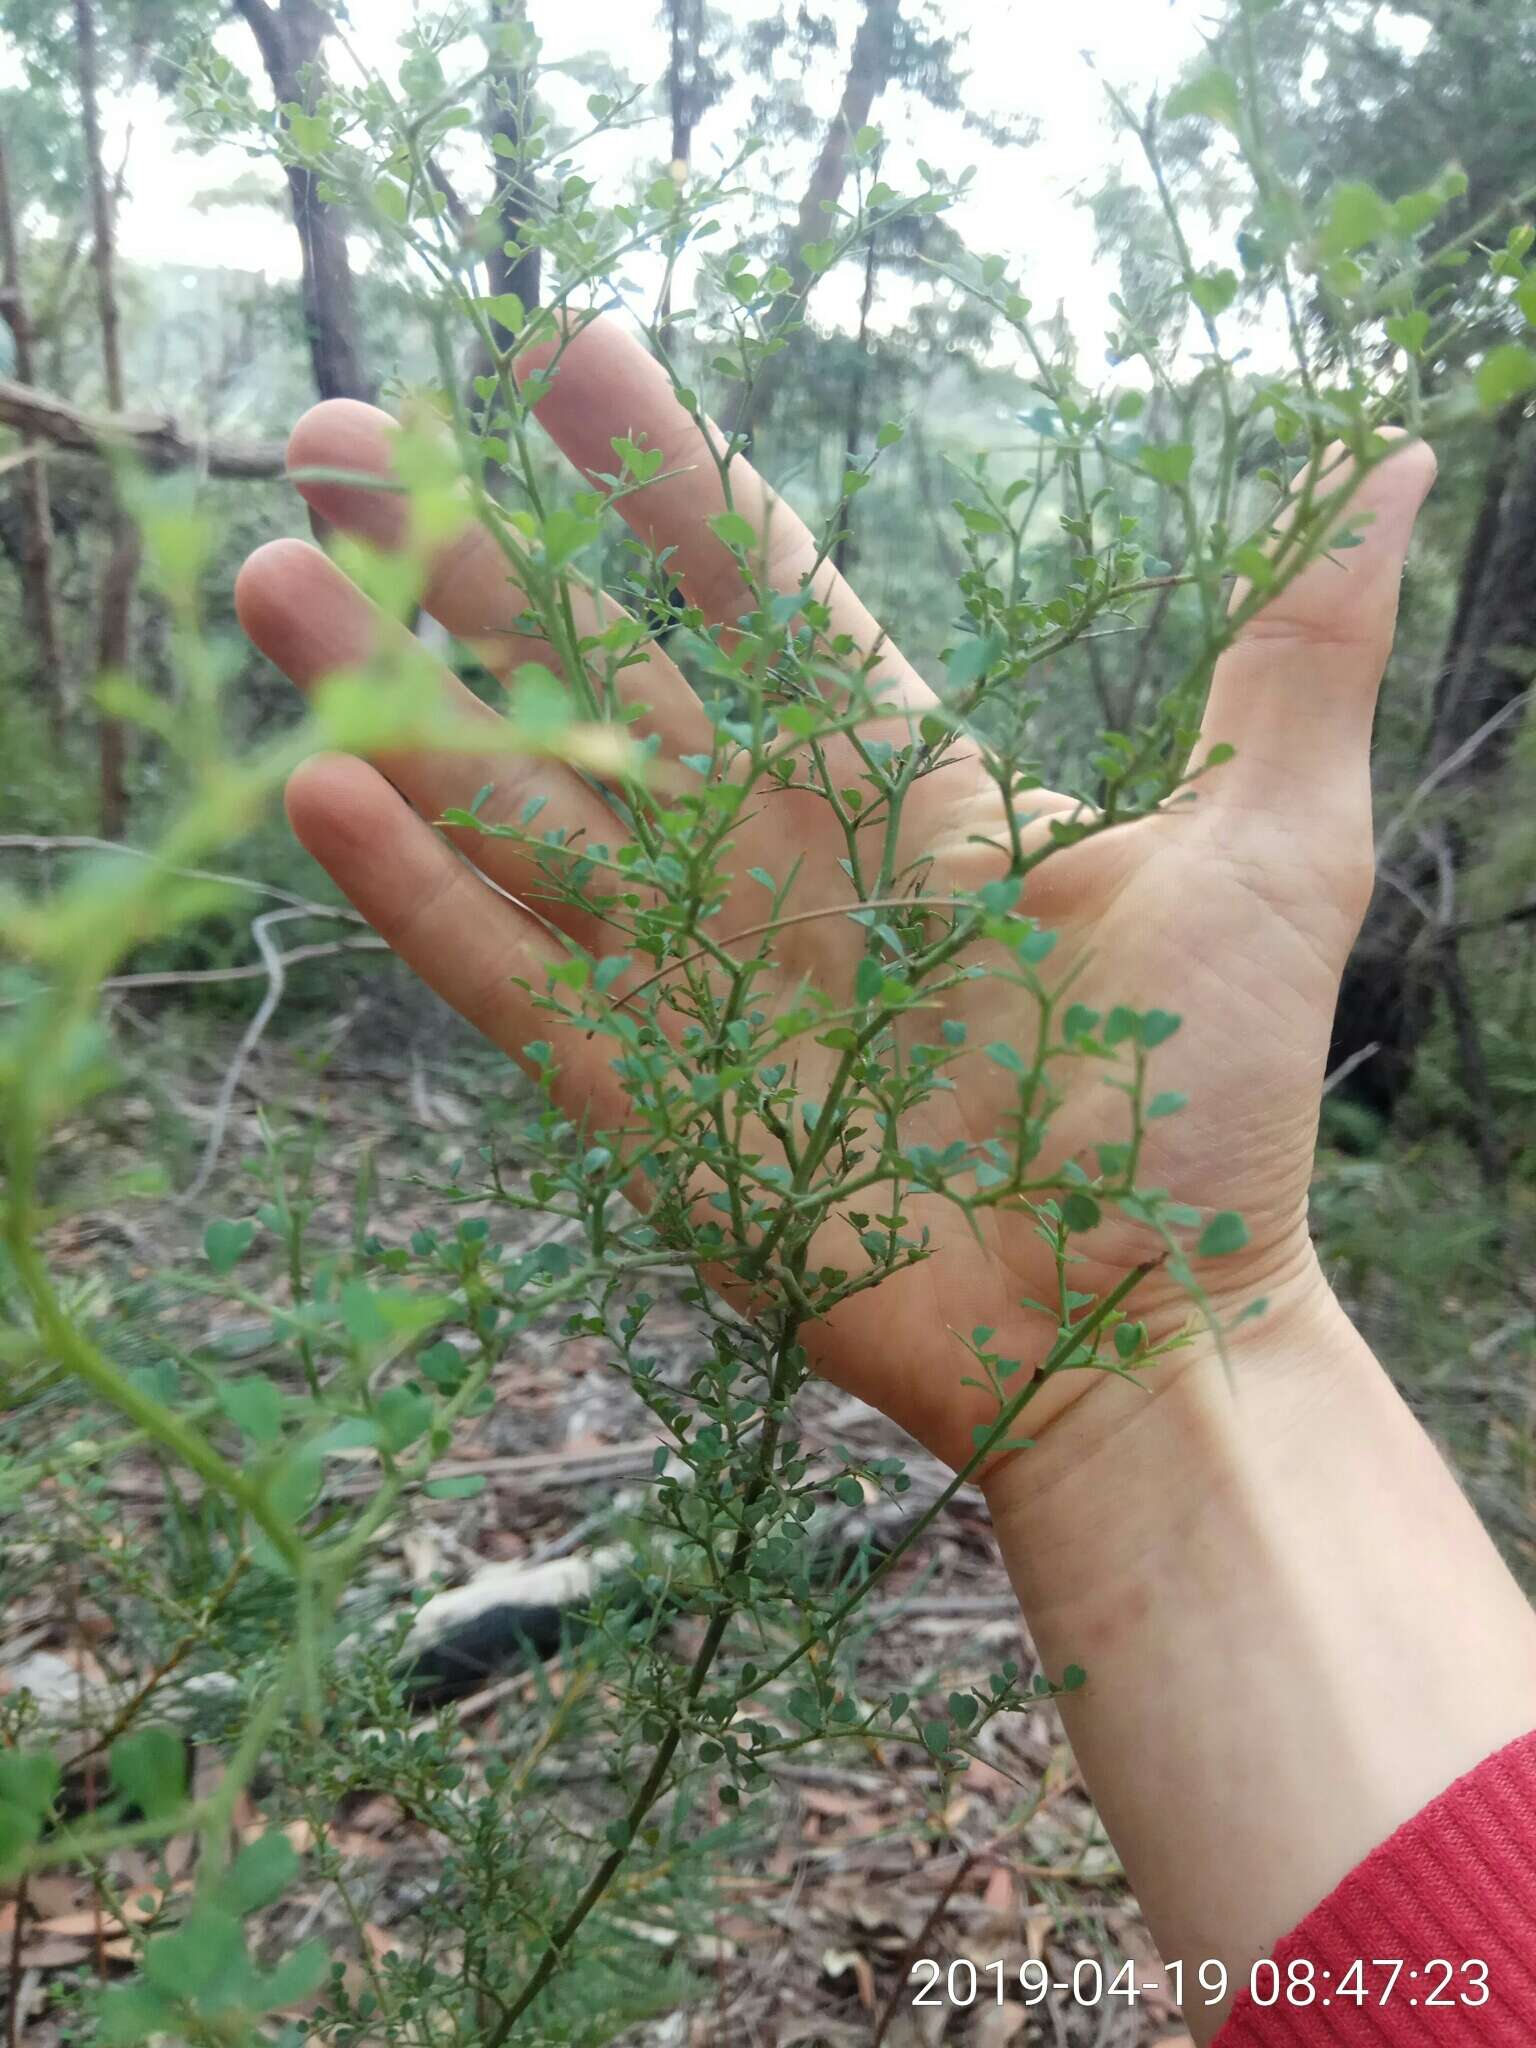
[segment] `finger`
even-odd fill
[[[350,755],[321,755],[303,764],[289,781],[285,803],[296,836],[395,953],[478,1031],[525,1065],[523,1046],[550,1037],[551,1014],[535,1006],[533,995],[545,992],[548,972],[569,956],[529,915],[494,893],[407,804],[378,770]],[[573,1031],[560,1037],[564,1094],[589,1106],[594,1122],[622,1124],[624,1098],[597,1049],[601,1042]]]
[[[242,567],[234,589],[237,617],[254,644],[304,691],[333,674],[367,663],[392,638],[417,648],[403,628],[385,617],[321,551],[299,540],[278,540],[259,548]],[[553,827],[586,843],[614,844],[622,829],[597,792],[558,762],[515,756],[488,746],[485,755],[427,750],[380,754],[377,764],[401,792],[429,820],[452,808],[468,808],[488,784],[492,790],[477,812],[490,824],[518,824],[531,798],[544,798],[535,829],[541,834]],[[517,841],[449,828],[456,845],[499,887],[533,903],[590,951],[602,950],[605,930],[599,917],[551,899],[549,882]],[[496,727],[500,720],[445,668],[439,671],[445,701],[455,716]]]
[[[520,380],[542,370],[550,377],[549,391],[534,407],[540,422],[589,483],[615,468],[612,438],[622,435],[664,454],[658,480],[619,497],[618,510],[649,548],[671,550],[668,565],[689,600],[716,624],[733,625],[754,603],[735,556],[708,523],[728,507],[715,456],[727,445],[714,427],[709,439],[679,401],[663,366],[615,321],[597,318],[559,342],[532,347],[517,362]],[[744,457],[730,464],[731,508],[747,519],[761,539],[759,570],[768,588],[785,593],[799,589],[817,562],[818,546],[804,522],[767,486]],[[871,671],[889,700],[911,710],[933,705],[933,693],[892,645],[839,572],[824,562],[813,578],[812,591],[831,613],[831,636],[849,635],[862,657],[878,656]]]
[[[1341,523],[1361,536],[1359,545],[1319,557],[1247,624],[1217,664],[1202,728],[1204,751],[1221,742],[1236,748],[1238,757],[1211,777],[1212,798],[1285,809],[1293,815],[1300,804],[1369,806],[1370,743],[1376,696],[1392,643],[1403,565],[1418,511],[1435,477],[1435,462],[1427,444],[1403,440],[1351,497]],[[1337,446],[1325,453],[1313,498],[1330,496],[1348,479],[1350,458]],[[1232,593],[1234,606],[1242,602],[1248,586],[1241,584]]]
[[[506,556],[482,523],[467,516],[464,530],[433,557],[422,599],[424,609],[471,649],[492,673],[504,679],[525,663],[535,662],[559,671],[562,666],[546,638],[533,629],[524,593],[514,584]],[[354,400],[336,399],[317,404],[299,420],[289,440],[287,459],[289,471],[326,468],[387,477],[393,474],[396,422],[380,409]],[[712,731],[703,709],[677,668],[660,648],[649,646],[641,658],[618,673],[625,701],[650,707],[639,731],[655,731],[670,755],[711,751]],[[408,511],[399,494],[329,483],[299,482],[306,503],[331,524],[386,551],[404,544]],[[606,599],[600,607],[583,588],[573,585],[569,594],[579,636],[596,635],[623,614]]]

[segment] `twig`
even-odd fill
[[[107,978],[97,984],[101,990],[114,992],[146,988],[218,984],[266,977],[269,969],[261,962],[222,969],[184,970],[139,973]],[[383,938],[373,936],[333,942],[319,942],[293,949],[277,957],[284,968],[310,960],[366,950],[389,950]],[[0,998],[0,1009],[16,1007],[26,998]]]
[[[184,434],[170,416],[129,413],[111,414],[87,412],[54,395],[7,378],[0,378],[0,424],[42,439],[63,452],[103,458],[120,453],[132,455],[148,470],[161,471],[190,468],[210,477],[252,480],[281,477],[284,473],[285,449],[279,441],[240,443]]]
[[[464,1725],[516,1693],[528,1690],[533,1684],[532,1669],[520,1669],[451,1704],[447,1710],[456,1721]],[[442,1718],[443,1709],[437,1708],[423,1715],[410,1726],[409,1735],[412,1741],[433,1732]]]
[[[286,983],[285,961],[270,939],[270,930],[275,924],[309,914],[308,909],[286,908],[264,912],[253,921],[251,931],[267,972],[267,988],[236,1049],[235,1055],[225,1074],[214,1107],[213,1122],[197,1172],[178,1201],[185,1207],[200,1196],[212,1175],[223,1144],[227,1122],[244,1069],[280,1003]]]
[[[974,909],[974,899],[941,896],[901,896],[829,905],[764,921],[729,933],[713,943],[665,963],[623,995],[619,1006],[626,1006],[666,974],[688,967],[707,957],[717,949],[732,946],[743,940],[830,917],[851,916],[873,910],[915,910],[922,911]]]
[[[880,2048],[899,2006],[915,1960],[924,1951],[930,1936],[942,1917],[952,1897],[970,1871],[985,1853],[996,1846],[995,1842],[965,1853],[952,1877],[944,1885],[922,1925],[912,1939],[900,1962],[889,1994],[877,2020],[869,2048]]]
[[[483,1474],[522,1477],[527,1483],[573,1485],[589,1480],[611,1480],[649,1469],[660,1440],[654,1437],[615,1445],[601,1450],[557,1451],[450,1461],[435,1476]],[[106,1488],[119,1498],[154,1500],[163,1499],[163,1486],[147,1477],[107,1477]],[[377,1477],[370,1474],[327,1486],[327,1499],[369,1496],[377,1489]],[[424,1482],[409,1481],[411,1489]]]
[[[1378,865],[1383,862],[1399,835],[1418,808],[1439,785],[1465,765],[1492,736],[1521,712],[1529,702],[1531,693],[1527,689],[1501,707],[1427,774],[1377,839],[1375,854]]]
[[[1373,1041],[1352,1053],[1327,1075],[1321,1092],[1325,1096],[1334,1091],[1357,1069],[1381,1050],[1381,1041]]]
[[[253,963],[230,968],[136,973],[104,979],[99,985],[103,990],[113,990],[210,984],[259,978],[269,973],[265,964]],[[376,935],[340,941],[313,943],[293,949],[276,957],[284,968],[310,960],[365,950],[388,950],[387,942]]]
[[[155,851],[115,840],[87,835],[52,835],[0,834],[0,852],[17,850],[38,852],[97,851],[147,861],[164,867],[164,872],[186,879],[216,883],[264,896],[320,916],[366,924],[364,917],[348,905],[320,903],[281,888],[243,876],[161,862]]]
[[[1516,924],[1536,921],[1536,902],[1527,902],[1503,912],[1484,917],[1463,920],[1447,927],[1447,936],[1458,938],[1469,935],[1484,933]]]

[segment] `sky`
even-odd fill
[[[971,111],[1038,121],[1040,139],[1026,150],[999,151],[951,117],[888,98],[874,115],[889,136],[888,178],[920,154],[953,174],[974,163],[976,184],[950,218],[974,251],[1006,256],[1011,278],[1044,310],[1066,299],[1080,333],[1091,337],[1108,327],[1113,272],[1095,259],[1092,223],[1076,196],[1095,187],[1112,158],[1134,169],[1129,148],[1112,136],[1103,89],[1107,79],[1141,100],[1172,83],[1201,46],[1201,30],[1213,11],[1196,0],[1088,0],[1074,7],[1047,0],[946,0],[945,25],[964,36],[960,54]],[[120,248],[134,262],[240,267],[276,278],[295,274],[297,253],[291,226],[281,212],[256,205],[199,207],[198,196],[257,173],[276,185],[276,172],[231,147],[196,157],[178,149],[164,101],[147,88],[119,100],[107,113],[112,156],[128,141],[128,196],[119,221]],[[661,80],[666,47],[651,0],[531,0],[530,12],[551,63],[599,52],[637,83]],[[397,38],[414,13],[413,0],[354,0],[349,40],[363,61],[393,77],[399,58]],[[738,89],[713,111],[696,140],[696,163],[735,148],[748,96]],[[622,157],[660,164],[669,143],[660,120],[615,141],[614,170]],[[851,274],[826,278],[817,296],[824,319],[845,315],[858,286]],[[221,34],[221,46],[243,69],[255,70],[248,30],[234,23]],[[828,62],[811,82],[830,116],[841,84],[843,64]],[[858,0],[822,0],[842,26],[846,52]],[[725,0],[724,10],[750,17],[768,12],[772,0]]]

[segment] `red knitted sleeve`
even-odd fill
[[[1536,2041],[1536,1736],[1535,1732],[1494,1755],[1448,1789],[1366,1858],[1275,1950],[1240,1996],[1212,2048],[1532,2048]],[[1388,1996],[1382,1997],[1393,1963],[1399,1964]]]

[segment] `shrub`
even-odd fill
[[[505,677],[507,754],[567,764],[607,793],[611,842],[470,803],[439,822],[515,848],[543,910],[605,924],[601,955],[572,941],[528,995],[549,1026],[519,1048],[533,1087],[515,1174],[487,1142],[435,1191],[440,1220],[401,1239],[374,1227],[364,1186],[348,1242],[315,1242],[301,1146],[275,1135],[248,1207],[206,1222],[200,1258],[135,1300],[80,1299],[48,1266],[49,1144],[115,1073],[96,993],[131,947],[171,941],[223,901],[201,871],[255,824],[288,771],[316,749],[485,748],[487,729],[444,707],[433,660],[402,640],[320,687],[302,727],[232,756],[221,737],[220,657],[198,625],[203,519],[176,486],[141,483],[135,501],[181,663],[176,711],[121,681],[114,702],[161,732],[189,792],[151,860],[89,863],[48,897],[0,905],[14,1003],[3,1026],[8,1507],[33,1517],[44,1559],[135,1632],[152,1675],[92,1732],[94,1802],[80,1811],[79,1768],[20,1707],[0,1770],[0,1857],[10,1875],[77,1862],[134,1932],[141,1969],[89,2007],[99,2039],[240,2040],[303,2000],[309,2039],[599,2042],[683,1997],[685,1964],[658,1960],[641,1915],[698,1931],[714,1862],[752,1837],[772,1760],[812,1744],[913,1744],[941,1775],[960,1769],[992,1719],[1083,1679],[1075,1668],[1025,1684],[1015,1665],[944,1699],[865,1688],[860,1606],[958,1488],[1023,1439],[1029,1405],[1057,1374],[1150,1372],[1210,1308],[1192,1263],[1241,1248],[1242,1218],[1204,1215],[1142,1174],[1146,1130],[1184,1106],[1157,1078],[1176,1015],[1075,996],[1033,903],[1037,870],[1191,797],[1230,750],[1196,750],[1199,712],[1216,655],[1326,547],[1347,547],[1352,493],[1394,451],[1383,425],[1446,428],[1475,402],[1459,389],[1426,399],[1417,366],[1435,350],[1435,296],[1419,239],[1459,188],[1453,173],[1393,202],[1351,183],[1311,217],[1265,150],[1247,38],[1268,10],[1252,0],[1215,63],[1154,117],[1121,108],[1154,169],[1170,261],[1164,293],[1120,320],[1102,388],[990,257],[939,244],[943,278],[1027,351],[1039,396],[1018,458],[977,457],[956,497],[963,561],[935,704],[893,716],[887,668],[843,634],[820,593],[839,518],[903,444],[894,418],[852,459],[813,574],[778,589],[763,531],[733,505],[733,451],[715,443],[724,503],[712,529],[744,592],[728,632],[681,598],[664,550],[608,536],[604,514],[658,480],[664,451],[619,434],[595,483],[554,482],[531,415],[584,322],[639,262],[698,261],[697,311],[641,323],[684,408],[751,385],[799,338],[805,286],[873,233],[940,218],[958,188],[934,170],[899,190],[878,173],[879,132],[852,137],[853,195],[790,270],[714,243],[741,167],[607,201],[582,171],[586,147],[530,117],[510,123],[505,182],[543,194],[519,232],[543,257],[547,303],[488,293],[431,166],[488,71],[512,80],[526,117],[538,50],[518,26],[473,74],[448,30],[414,34],[398,87],[333,88],[264,143],[393,230],[439,341],[440,382],[408,396],[396,450],[411,545],[396,554],[338,542],[339,558],[388,613],[413,618],[433,548],[469,514],[495,539],[549,656]],[[664,1443],[634,1527],[642,1590],[599,1594],[560,1691],[534,1694],[516,1751],[470,1770],[446,1729],[414,1721],[389,1634],[367,1635],[366,1567],[383,1531],[418,1495],[470,1494],[475,1478],[439,1468],[522,1333],[551,1324],[598,1342]],[[928,1259],[938,1230],[990,1229],[1004,1215],[1038,1247],[1044,1341],[1028,1372],[980,1326],[960,1332],[972,1405],[952,1484],[910,1519],[897,1549],[827,1586],[806,1566],[805,1533],[827,1499],[902,1498],[903,1460],[810,1457],[796,1429],[811,1330]],[[302,1867],[282,1823],[316,1822],[343,1796],[382,1785],[432,1832],[443,1854],[415,1958],[365,1955],[361,1985],[311,1939],[273,1957],[259,1931]],[[1041,758],[1050,665],[1173,586],[1185,660],[1162,697],[1060,762]],[[1181,121],[1218,123],[1254,184],[1235,267],[1200,263],[1184,233],[1162,135]],[[707,708],[706,738],[674,774],[637,730],[632,671],[663,645]],[[967,760],[993,836],[934,887],[931,850],[903,830],[933,777]],[[137,1918],[115,1894],[111,1855],[195,1831],[202,1851],[190,1901],[166,1878]],[[155,1560],[117,1542],[113,1468],[152,1459],[175,1503]],[[560,1084],[573,1033],[603,1041],[630,1106],[622,1122],[577,1113]],[[680,1266],[706,1336],[681,1372],[658,1360],[651,1274]],[[971,1044],[951,1011],[977,981],[1007,985],[1035,1021],[1032,1042]],[[1124,1283],[1098,1295],[1075,1286],[1080,1240],[1111,1218],[1145,1248]],[[204,131],[256,134],[231,68],[208,54],[187,89]],[[1105,1076],[1103,1128],[1052,1145],[1060,1073],[1083,1062]],[[942,1114],[962,1059],[998,1072],[996,1128],[957,1133]],[[848,985],[785,952],[831,916],[863,935]],[[249,1358],[187,1334],[187,1303],[237,1304],[259,1334]],[[1293,357],[1273,371],[1242,360],[1235,320],[1278,308]],[[1295,308],[1303,279],[1328,313],[1337,351],[1317,362]],[[1149,1328],[1135,1294],[1152,1268],[1184,1305]],[[231,1822],[257,1789],[274,1825],[230,1855]],[[833,905],[796,893],[814,848],[846,894]],[[687,1658],[654,1623],[663,1597],[699,1620]],[[1481,373],[1488,407],[1530,363],[1516,344]],[[218,1777],[188,1785],[187,1732],[222,1750]],[[1164,502],[1178,567],[1148,557],[1143,537]],[[549,1766],[574,1744],[602,1775],[575,1789]],[[456,363],[467,334],[494,367],[465,394]],[[591,136],[626,118],[631,100],[593,95]],[[313,1873],[348,1889],[324,1838],[307,1851]],[[593,610],[603,550],[625,603]],[[1338,440],[1355,459],[1343,482],[1320,458]],[[1502,279],[1526,290],[1522,251],[1510,244]],[[794,829],[752,827],[782,797]]]

